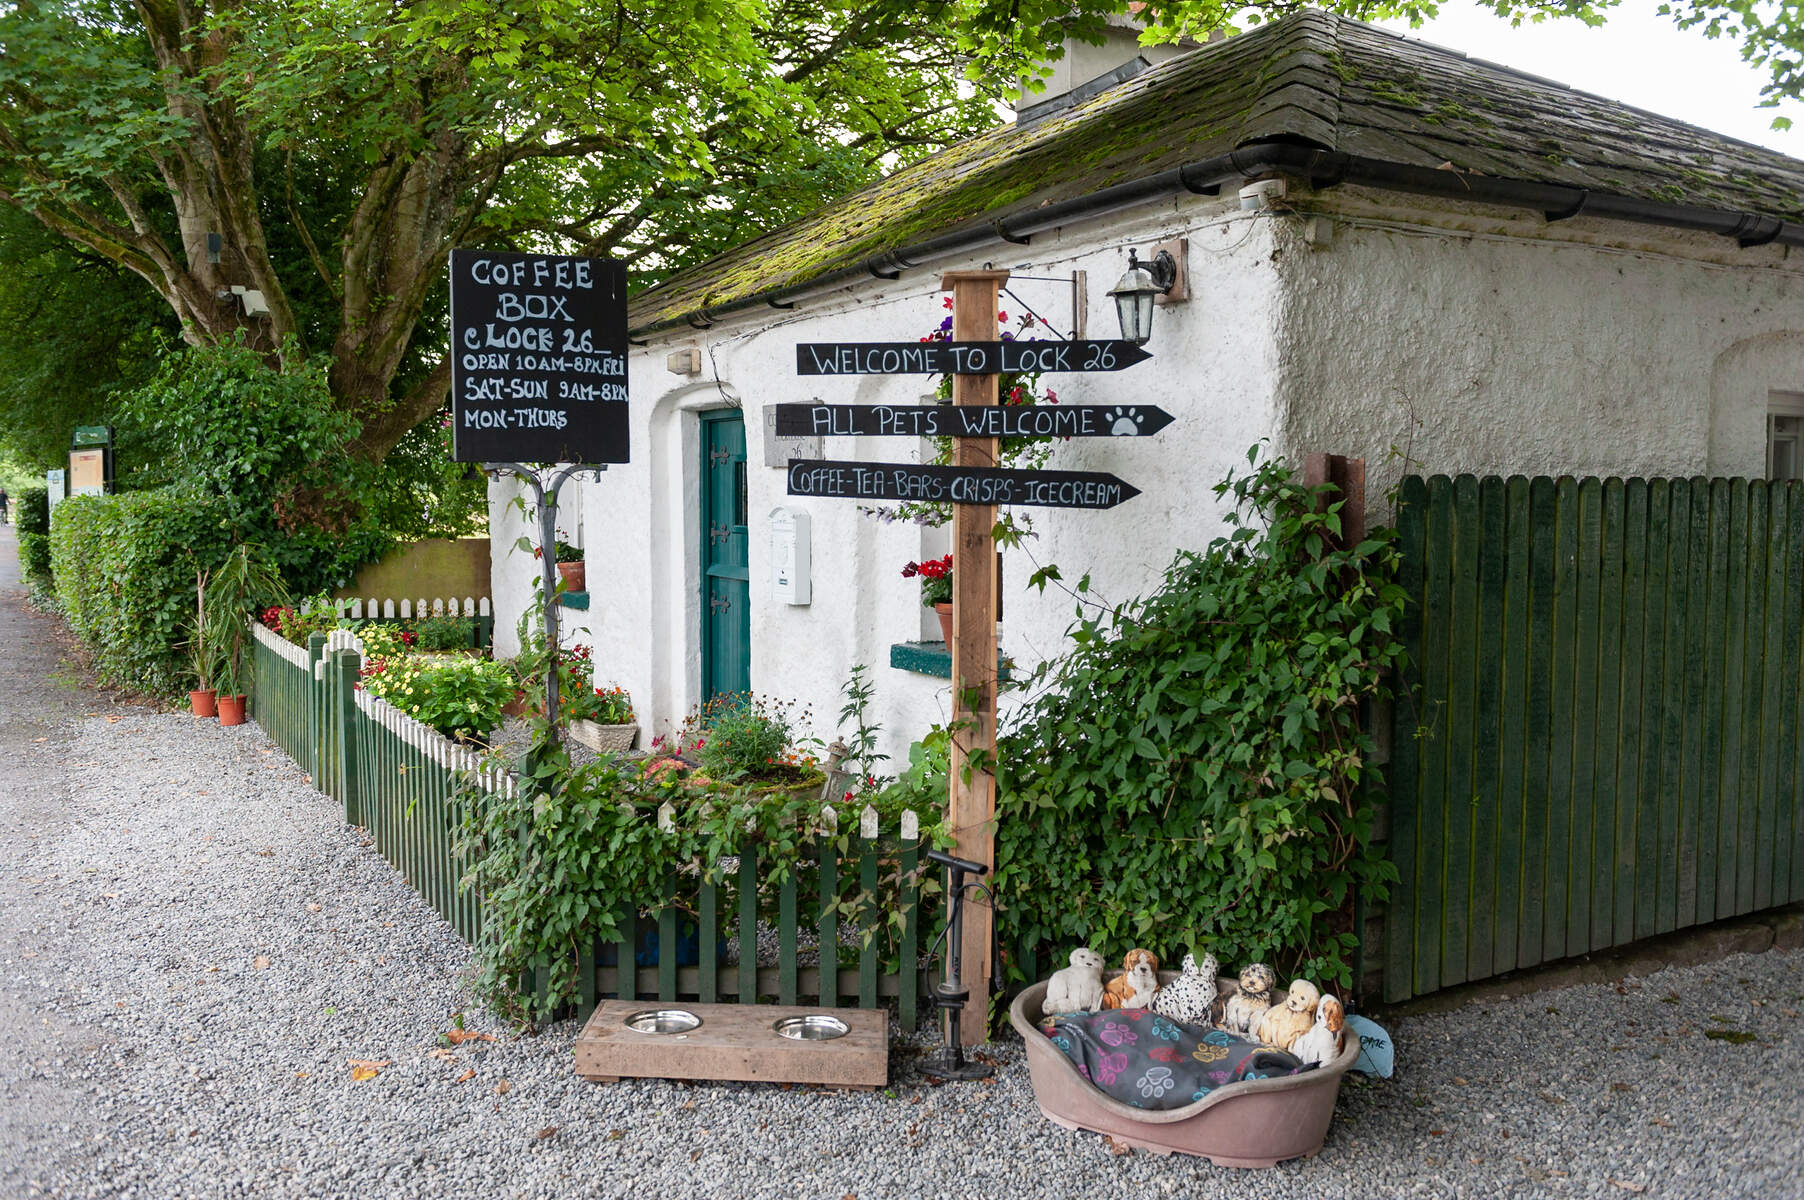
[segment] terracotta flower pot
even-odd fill
[[[571,591],[582,592],[586,591],[586,562],[581,561],[573,562],[560,562],[556,565],[566,584]]]
[[[191,690],[189,694],[192,714],[198,717],[211,718],[217,716],[216,697],[216,689]]]
[[[932,606],[938,618],[942,633],[942,639],[949,647],[953,639],[953,605],[949,602],[941,602]]]
[[[217,706],[219,721],[222,726],[233,726],[245,723],[246,695],[226,696],[222,695],[217,697]]]

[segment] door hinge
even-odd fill
[[[731,460],[733,456],[733,452],[729,449],[722,449],[712,450],[709,455],[711,463],[716,466]]]
[[[715,525],[711,522],[709,530],[710,544],[724,543],[730,540],[732,533],[731,527]]]
[[[715,597],[710,599],[710,608],[712,612],[717,613],[730,609],[731,603],[729,598],[721,597]]]

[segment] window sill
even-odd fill
[[[951,653],[947,644],[939,641],[925,642],[908,642],[893,644],[890,651],[890,664],[892,668],[949,680],[951,676]],[[1011,660],[999,651],[998,660],[999,679],[1006,681],[1011,678]]]
[[[563,592],[558,597],[558,602],[562,607],[586,611],[589,607],[589,594],[585,591],[579,592]]]

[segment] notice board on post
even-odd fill
[[[629,444],[625,265],[615,260],[474,250],[453,250],[450,255],[453,460],[465,462],[556,462],[606,464],[629,462]]]

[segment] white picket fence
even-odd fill
[[[336,599],[332,602],[336,615],[341,619],[410,619],[432,617],[491,617],[492,613],[490,598],[465,597],[461,601],[456,598],[380,599],[369,597]]]

